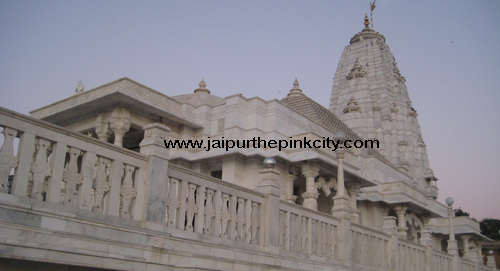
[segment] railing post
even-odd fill
[[[143,200],[147,201],[146,208],[145,220],[154,223],[164,225],[166,207],[165,202],[167,196],[168,178],[168,170],[169,152],[165,145],[164,141],[168,139],[169,128],[163,125],[156,123],[146,125],[143,129],[145,130],[144,137],[140,144],[140,153],[148,156],[148,162],[146,176],[148,184],[144,187],[149,187]]]
[[[264,247],[268,252],[279,253],[279,215],[280,193],[280,186],[277,180],[280,172],[274,169],[276,161],[272,158],[267,158],[263,161],[266,168],[259,171],[261,179],[257,185],[257,189],[266,195],[266,199],[261,214],[263,223],[261,224],[261,228],[264,232]],[[266,165],[266,161],[270,162]]]
[[[391,237],[389,241],[389,256],[388,254],[389,261],[390,267],[389,265],[390,270],[399,270],[399,262],[398,243],[399,241],[397,233],[398,232],[398,228],[396,225],[396,218],[392,216],[384,216],[383,232],[391,235]]]

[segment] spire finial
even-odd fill
[[[206,84],[204,80],[204,79],[203,77],[199,84],[199,87],[202,88],[206,88]]]
[[[293,84],[294,87],[291,89],[288,95],[289,96],[303,95],[302,91],[299,87],[299,83],[297,79],[298,78],[296,78]]]
[[[203,78],[202,79],[199,84],[199,88],[195,89],[194,92],[195,93],[203,93],[210,94],[210,91],[206,88],[206,84]]]
[[[369,19],[367,14],[365,14],[365,17],[364,22],[365,28],[368,28],[370,24]]]

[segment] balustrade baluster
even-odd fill
[[[251,242],[252,244],[256,244],[260,243],[260,239],[258,235],[260,224],[259,216],[260,208],[259,204],[256,202],[252,202],[252,207],[251,220]]]
[[[237,201],[237,197],[235,196],[230,196],[229,199],[229,211],[231,215],[231,219],[228,225],[228,231],[229,239],[234,240],[236,239],[236,221]]]
[[[245,233],[244,226],[246,222],[245,211],[245,200],[242,198],[238,198],[237,200],[237,204],[236,225],[236,234],[237,232],[236,240],[240,241],[244,241],[245,239]]]
[[[205,203],[206,195],[205,197],[206,189],[204,186],[198,186],[196,193],[196,205],[197,209],[195,221],[195,232],[202,234],[203,233],[205,216],[204,213],[205,207]]]
[[[187,202],[186,201],[188,193],[188,182],[183,180],[184,181],[179,181],[178,188],[178,189],[180,196],[179,195],[180,206],[178,212],[179,216],[177,220],[177,228],[180,230],[185,230],[186,218],[186,206]]]
[[[180,206],[180,201],[178,198],[179,181],[178,180],[174,178],[170,178],[169,181],[169,192],[168,196],[166,200],[167,212],[167,219],[166,226],[170,228],[175,228],[176,223],[177,219],[176,215],[178,214],[177,211]]]
[[[92,187],[94,176],[95,166],[97,157],[95,153],[88,151],[84,153],[82,161],[81,173],[83,177],[82,184],[79,191],[78,196],[78,207],[86,210],[90,210],[91,206],[91,201]]]
[[[107,169],[111,161],[103,157],[98,157],[98,161],[97,168],[98,166],[96,177],[93,183],[94,193],[94,204],[91,211],[102,213],[104,212],[104,199],[107,193],[110,191],[111,185],[108,181],[109,177],[107,173]]]
[[[290,250],[291,242],[291,222],[290,220],[291,214],[290,212],[286,212],[285,217],[285,240],[284,249],[286,250]]]
[[[68,149],[67,145],[59,142],[52,145],[52,150],[50,162],[48,166],[51,168],[51,173],[48,177],[45,201],[55,203],[60,203],[61,199],[62,180],[63,178],[67,149]]]
[[[221,191],[217,190],[215,193],[214,199],[215,213],[214,226],[213,235],[217,237],[220,237],[221,235],[221,224],[222,204],[222,195]]]
[[[9,192],[8,183],[8,179],[12,168],[14,168],[18,166],[19,159],[14,155],[14,139],[17,134],[17,130],[12,129],[8,127],[4,127],[3,130],[4,137],[4,141],[2,146],[0,150],[0,192],[7,193]]]
[[[252,208],[252,201],[248,199],[248,200],[245,201],[245,214],[244,212],[245,220],[244,231],[245,237],[244,241],[247,243],[251,243],[251,239],[253,238],[251,234],[251,227],[252,222],[251,218]]]
[[[106,200],[106,213],[113,216],[119,216],[120,202],[120,191],[122,180],[124,173],[124,169],[123,162],[118,160],[114,160],[111,164],[109,176],[110,189],[108,198]]]
[[[221,220],[221,237],[224,238],[228,238],[229,236],[229,228],[228,226],[231,219],[231,214],[229,211],[229,204],[230,198],[228,194],[222,193],[222,199],[221,216],[220,214]]]
[[[69,151],[69,160],[67,164],[67,167],[63,174],[62,179],[65,183],[65,197],[62,203],[66,206],[75,207],[74,197],[74,193],[77,192],[77,185],[81,185],[83,181],[83,175],[78,172],[78,159],[82,152],[78,149],[70,146]],[[59,143],[57,147],[59,150]]]
[[[195,192],[197,187],[196,184],[189,183],[188,186],[188,194],[186,206],[186,225],[185,230],[189,232],[194,232],[193,223],[194,214],[198,212],[198,207],[195,202]]]
[[[136,167],[129,165],[125,165],[125,175],[123,179],[123,183],[120,190],[121,200],[121,210],[120,217],[125,218],[131,218],[130,207],[132,199],[136,198],[137,194],[137,190],[134,185],[133,176]]]
[[[214,190],[207,188],[206,191],[206,205],[204,209],[205,223],[204,230],[204,234],[210,235],[214,235],[213,230],[213,218],[215,217],[216,213],[213,202],[214,198]]]

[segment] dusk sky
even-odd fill
[[[334,75],[343,49],[353,35],[362,30],[364,15],[369,12],[369,1],[273,1],[0,1],[0,106],[26,114],[35,109],[73,95],[77,82],[81,80],[88,90],[125,76],[170,96],[193,92],[203,76],[212,94],[223,97],[238,93],[246,97],[259,96],[267,100],[284,98],[297,77],[305,94],[328,108]],[[414,106],[418,111],[418,118],[427,148],[431,167],[438,178],[439,201],[443,202],[448,197],[454,197],[456,208],[460,207],[478,220],[488,217],[500,219],[500,1],[417,1],[377,0],[374,12],[374,29],[384,35],[403,75]]]

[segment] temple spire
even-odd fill
[[[365,16],[364,22],[365,28],[369,28],[370,23],[369,20],[368,16],[366,13]]]

